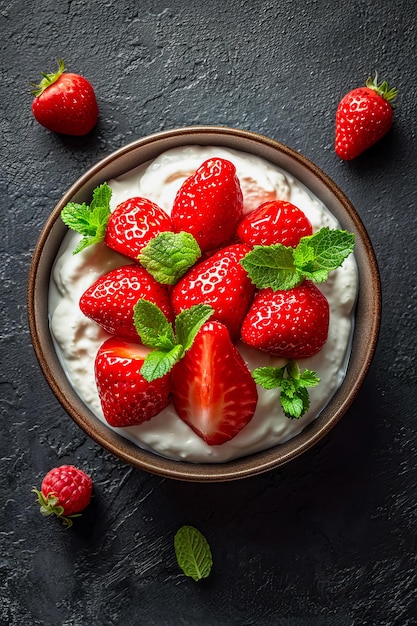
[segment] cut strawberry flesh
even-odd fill
[[[257,400],[256,385],[240,354],[232,343],[227,329],[221,324],[216,322],[209,322],[202,327],[193,345],[173,370],[173,395],[174,405],[179,416],[209,445],[218,445],[233,438],[251,419],[255,411]]]
[[[107,357],[135,360],[144,361],[144,360],[151,349],[141,344],[133,343],[116,338],[111,341],[109,340],[102,345],[101,350],[101,354],[105,354]]]

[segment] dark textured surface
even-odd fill
[[[417,454],[416,445],[416,320],[417,296],[415,280],[416,216],[416,16],[414,0],[391,2],[309,0],[302,2],[263,0],[153,1],[68,2],[5,0],[0,3],[1,45],[1,319],[1,420],[0,623],[7,625],[100,626],[115,625],[290,626],[417,625],[416,566]],[[57,200],[85,170],[123,144],[159,130],[194,124],[228,125],[266,134],[305,154],[334,179],[355,205],[371,236],[379,262],[383,289],[383,318],[378,350],[364,387],[348,414],[322,443],[290,465],[258,477],[234,483],[198,485],[165,480],[126,466],[87,439],[63,412],[43,378],[31,346],[26,317],[26,283],[32,252],[42,227]],[[334,114],[338,99],[349,88],[360,84],[376,70],[400,90],[393,129],[380,145],[350,164],[339,161],[333,150]],[[84,74],[95,86],[100,110],[100,122],[89,138],[73,139],[53,135],[33,121],[28,80],[38,81],[41,71],[53,71],[58,56],[64,57],[70,70]],[[38,514],[31,489],[51,466],[73,461],[93,475],[95,500],[70,531]],[[194,524],[205,534],[212,548],[215,563],[210,578],[197,584],[181,575],[173,551],[173,536],[181,524]]]

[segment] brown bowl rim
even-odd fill
[[[354,401],[372,362],[378,339],[381,320],[381,289],[378,265],[372,244],[361,218],[349,200],[334,181],[309,159],[278,141],[255,132],[223,126],[188,126],[160,132],[136,140],[118,149],[92,167],[75,182],[56,205],[44,226],[35,247],[29,272],[27,293],[29,330],[36,357],[47,382],[64,409],[79,427],[98,444],[121,460],[150,473],[179,480],[205,482],[229,481],[256,475],[282,466],[311,448],[335,426]],[[102,174],[118,162],[126,162],[119,173],[127,171],[172,147],[191,144],[224,146],[258,155],[282,167],[297,178],[327,204],[332,200],[337,204],[331,208],[344,228],[355,234],[355,256],[357,260],[360,284],[352,346],[352,354],[345,379],[339,389],[319,416],[298,435],[287,442],[261,452],[223,463],[193,463],[166,459],[143,449],[111,430],[92,413],[73,390],[60,365],[49,330],[46,298],[42,295],[48,287],[50,273],[58,247],[55,240],[61,241],[67,229],[58,218],[62,209],[70,200],[79,201],[82,195],[90,197],[93,188],[108,179]],[[138,149],[150,158],[134,160]],[[304,181],[309,174],[311,179],[307,185]]]

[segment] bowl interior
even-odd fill
[[[278,142],[251,132],[221,127],[204,126],[184,128],[159,133],[136,141],[113,153],[86,172],[67,192],[56,206],[45,225],[35,248],[28,281],[28,319],[34,350],[47,381],[64,408],[76,423],[96,442],[124,461],[149,472],[176,479],[192,481],[221,481],[238,479],[264,472],[277,467],[300,455],[321,439],[340,419],[354,400],[372,361],[379,332],[381,313],[381,294],[378,268],[371,242],[359,216],[350,202],[334,182],[309,160]],[[93,189],[103,182],[121,175],[137,166],[153,159],[166,150],[180,146],[193,144],[221,146],[254,154],[267,160],[295,177],[316,195],[338,219],[341,227],[355,234],[355,257],[358,265],[359,287],[351,356],[347,373],[342,385],[316,420],[306,427],[303,432],[287,442],[265,451],[225,463],[211,464],[198,464],[169,460],[142,449],[115,433],[91,413],[71,386],[61,366],[50,334],[48,318],[48,292],[51,273],[55,258],[67,229],[59,217],[62,209],[69,201],[89,203]]]

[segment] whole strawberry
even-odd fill
[[[251,249],[244,244],[233,244],[220,250],[207,259],[193,266],[177,283],[172,289],[171,300],[175,315],[197,304],[208,304],[214,308],[213,319],[223,323],[228,329],[233,340],[238,338],[240,333],[240,325],[250,306],[255,290],[254,286],[240,262]]]
[[[255,297],[252,305],[242,324],[241,331],[242,341],[255,348],[283,358],[294,359],[308,358],[319,352],[327,341],[329,322],[329,305],[327,300],[320,290],[310,281],[304,280],[301,284],[286,290],[261,289]]]
[[[32,83],[35,98],[32,104],[32,109],[35,119],[43,126],[54,132],[68,135],[79,136],[85,135],[93,129],[98,119],[98,107],[94,90],[90,82],[80,75],[72,73],[64,73],[65,65],[63,60],[59,58],[58,63],[59,67],[57,72],[49,74],[42,73],[43,78],[39,85]]]
[[[132,341],[141,342],[133,322],[133,308],[139,298],[143,298],[156,304],[168,318],[172,320],[172,311],[167,287],[159,283],[141,266],[134,264],[130,264],[115,269],[98,278],[82,295],[79,303],[80,309],[85,315],[103,328],[108,333]]]
[[[255,290],[255,286],[251,281],[240,262],[251,249],[244,244],[233,244],[218,251],[214,255],[191,268],[177,283],[172,289],[171,302],[175,315],[196,304],[208,304],[214,308],[213,318],[227,327],[232,339],[237,339],[240,333],[240,325],[250,306]]]
[[[169,373],[149,383],[142,375],[141,371],[145,358],[150,350],[142,345],[128,342],[113,336],[104,342],[99,349],[95,361],[95,375],[98,392],[105,419],[112,427],[123,427],[141,424],[150,419],[165,408],[169,404],[171,390],[170,386],[171,374]]]
[[[171,215],[174,232],[184,231],[193,235],[202,251],[213,250],[231,242],[236,233],[236,229],[243,215],[243,197],[235,166],[230,161],[219,158],[213,158],[205,161],[196,171],[193,175],[186,179],[176,194]]]
[[[339,103],[336,113],[336,126],[335,149],[338,156],[344,160],[352,160],[379,141],[392,128],[393,118],[393,101],[397,95],[397,89],[389,87],[387,81],[377,84],[377,74],[374,80],[367,78],[366,86],[354,89],[345,95]]]
[[[133,259],[137,259],[139,254],[149,241],[159,234],[163,232],[171,230],[171,221],[170,216],[157,205],[148,199],[140,197],[133,197],[119,204],[116,208],[110,215],[107,223],[104,241],[107,246],[120,253]]]
[[[57,515],[68,528],[72,525],[72,518],[78,517],[81,511],[85,509],[90,502],[92,494],[92,480],[86,473],[72,465],[64,465],[52,469],[45,475],[40,490],[32,489],[37,494],[40,507],[40,511],[43,516]]]
[[[312,235],[312,226],[309,220],[306,216],[303,211],[288,201],[278,200],[266,202],[250,213],[242,220],[237,230],[238,238],[244,243],[250,246],[261,245],[270,245],[278,243],[287,246],[296,247],[302,237]]]

